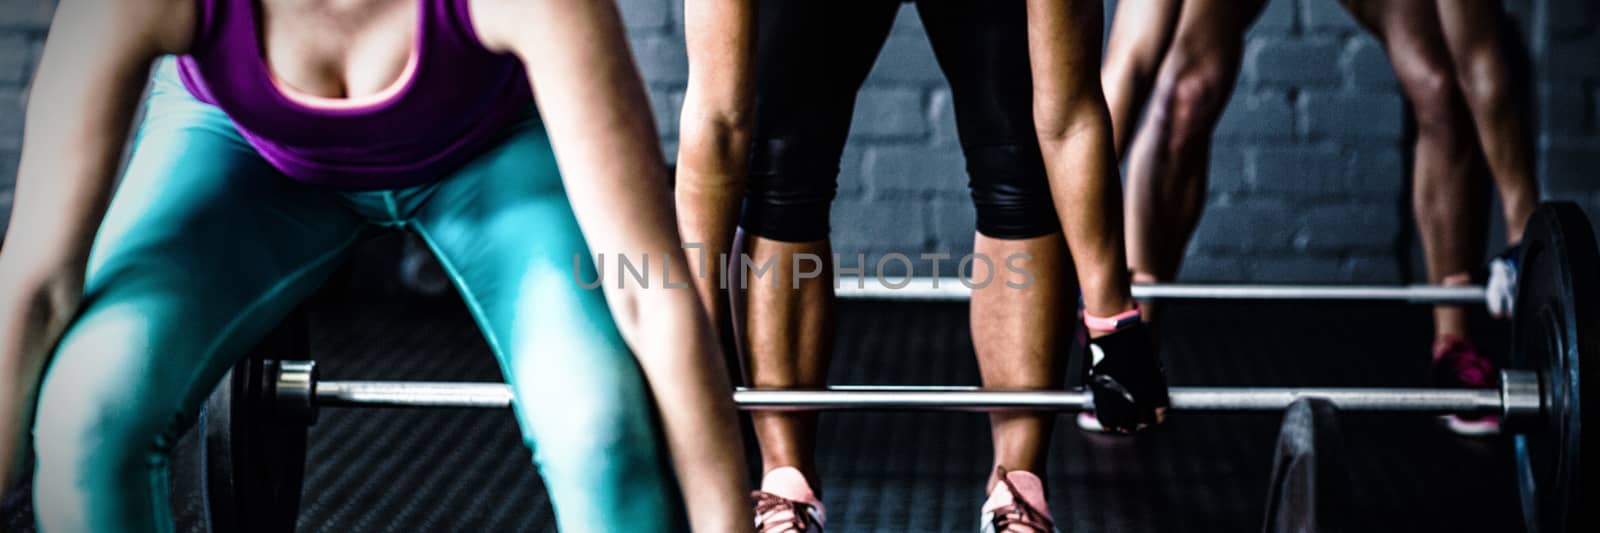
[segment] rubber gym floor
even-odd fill
[[[312,431],[300,530],[310,532],[399,531],[554,531],[553,515],[509,411],[326,409]],[[1084,434],[1064,416],[1055,432],[1048,476],[1052,508],[1062,532],[1260,531],[1279,416],[1179,414],[1157,432],[1134,438]],[[1399,304],[1250,303],[1168,303],[1162,338],[1172,384],[1200,386],[1422,386],[1430,334],[1428,308]],[[991,451],[985,416],[965,413],[836,413],[822,415],[819,439],[821,474],[832,532],[975,531]],[[1345,416],[1340,419],[1348,446],[1343,452],[1357,482],[1353,508],[1336,512],[1360,513],[1385,531],[1518,532],[1520,520],[1506,442],[1453,436],[1425,416]],[[497,369],[461,304],[452,299],[411,297],[360,298],[359,302],[322,301],[313,309],[313,350],[325,379],[497,380]],[[830,381],[836,384],[977,384],[964,304],[840,302],[838,343]],[[192,438],[185,438],[174,462],[174,512],[181,531],[204,531],[202,501],[190,495],[198,472]],[[0,523],[13,532],[32,531],[27,498],[12,498]],[[1492,331],[1479,344],[1498,348],[1504,336]]]

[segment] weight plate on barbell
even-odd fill
[[[1517,474],[1525,525],[1530,533],[1589,531],[1587,510],[1600,461],[1581,462],[1584,452],[1594,451],[1594,442],[1586,442],[1582,431],[1584,419],[1600,416],[1600,391],[1583,390],[1582,382],[1598,383],[1600,340],[1595,307],[1600,300],[1600,256],[1589,221],[1577,206],[1563,202],[1542,204],[1531,218],[1524,237],[1512,332],[1511,367],[1539,370],[1544,405],[1541,422],[1514,437]]]
[[[209,529],[215,533],[242,532],[292,532],[298,517],[307,443],[307,418],[279,412],[276,401],[277,361],[265,358],[266,354],[305,353],[308,348],[303,320],[297,315],[291,317],[250,354],[239,361],[217,387],[207,402],[202,419],[202,473]]]

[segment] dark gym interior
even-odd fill
[[[299,528],[306,531],[554,531],[553,515],[509,411],[326,408],[311,432]],[[1054,433],[1048,484],[1061,531],[1249,531],[1261,528],[1280,419],[1279,415],[1182,415],[1152,434],[1132,438],[1081,433],[1065,415]],[[1402,304],[1196,303],[1172,304],[1173,326],[1160,333],[1173,386],[1420,386],[1424,385],[1427,308]],[[818,449],[831,525],[841,531],[913,532],[970,530],[974,526],[990,455],[987,420],[979,413],[833,413],[823,415]],[[1349,513],[1389,531],[1517,531],[1521,525],[1506,441],[1455,436],[1426,416],[1341,416],[1354,490]],[[498,381],[498,370],[468,316],[455,297],[431,297],[331,288],[312,305],[313,353],[326,379],[465,381]],[[964,304],[842,302],[836,364],[830,377],[834,383],[901,385],[977,385]],[[203,531],[203,501],[193,496],[200,472],[192,435],[179,446],[173,469],[175,515],[182,531]],[[18,532],[30,530],[25,502],[7,502],[4,526]]]
[[[1211,142],[1203,215],[1185,252],[1179,283],[1405,285],[1429,283],[1411,197],[1417,123],[1382,42],[1345,11],[1360,0],[1269,0],[1243,39],[1238,78]],[[556,531],[554,512],[509,409],[489,409],[326,408],[310,430],[296,531],[308,532],[429,531]],[[1277,530],[1266,521],[1280,507],[1283,413],[1179,413],[1154,431],[1131,437],[1080,431],[1069,412],[1057,418],[1044,477],[1059,532],[1241,532]],[[965,253],[973,248],[974,215],[950,89],[910,1],[900,12],[856,101],[831,220],[834,251],[871,264],[891,253]],[[1173,387],[1426,387],[1434,322],[1429,306],[1398,302],[1272,302],[1195,300],[1164,302],[1157,340]],[[1513,438],[1457,436],[1434,415],[1339,413],[1331,446],[1318,440],[1317,511],[1324,531],[1512,533],[1525,531]],[[501,382],[500,370],[462,301],[416,243],[392,232],[367,243],[307,305],[310,351],[286,359],[315,359],[322,380]],[[988,419],[979,412],[823,412],[816,450],[829,531],[899,533],[976,531],[993,453]],[[1514,44],[1520,112],[1528,118],[1539,200],[1571,202],[1600,222],[1600,6],[1592,0],[1500,0]],[[830,385],[980,385],[966,303],[840,300]],[[689,83],[683,0],[618,0],[623,21],[668,163],[679,149],[680,112]],[[13,209],[26,105],[57,0],[0,0],[0,245]],[[181,533],[209,531],[199,426],[178,442],[171,465],[172,515]],[[1512,324],[1474,306],[1469,317],[1473,342],[1499,365],[1509,362]],[[35,533],[34,497],[26,481],[0,500],[0,533]],[[1487,179],[1482,187],[1487,255],[1504,250],[1504,225]],[[1079,388],[1084,348],[1072,348],[1067,385]],[[760,475],[747,417],[742,418],[752,481]],[[1584,445],[1591,464],[1600,464],[1593,430]],[[1107,30],[1116,5],[1132,0],[1106,1]],[[917,263],[909,274],[930,276],[926,263]],[[31,230],[12,220],[10,235]]]

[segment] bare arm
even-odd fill
[[[107,204],[134,111],[153,58],[187,48],[193,15],[187,3],[168,0],[109,2],[65,0],[58,7],[30,94],[14,206],[0,258],[0,480],[9,481],[27,432],[20,424],[30,418],[31,404],[49,350],[65,330],[81,299],[89,250]]]
[[[714,325],[724,324],[727,300],[719,285],[718,257],[730,251],[743,191],[749,144],[753,85],[754,21],[757,0],[687,0],[685,6],[685,26],[689,63],[689,77],[680,122],[680,141],[676,172],[676,196],[679,226],[685,242],[704,246],[690,253],[691,268],[695,269],[695,285]]]
[[[1030,0],[1028,4],[1028,33],[1031,68],[1034,82],[1034,118],[1054,200],[1058,208],[1070,252],[1078,273],[1088,314],[1112,316],[1133,307],[1123,241],[1121,187],[1114,160],[1111,125],[1102,89],[1096,75],[1100,66],[1100,31],[1103,6],[1099,0]]]
[[[589,0],[479,0],[474,15],[486,46],[515,52],[526,65],[579,224],[592,252],[669,262],[671,271],[688,271],[674,219],[671,193],[643,87],[628,49],[618,12],[612,3]],[[636,283],[606,295],[621,330],[630,343],[656,399],[691,521],[696,531],[749,530],[752,524],[731,389],[714,336],[694,291],[668,288],[656,278],[645,288]]]

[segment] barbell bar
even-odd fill
[[[1500,389],[1354,388],[1175,387],[1170,390],[1171,408],[1176,411],[1232,412],[1281,412],[1300,397],[1326,398],[1342,412],[1396,412],[1429,414],[1500,415],[1510,421],[1536,417],[1544,407],[1537,372],[1523,370],[1503,370]],[[1093,409],[1091,394],[1080,390],[987,390],[974,387],[916,386],[838,386],[821,389],[762,389],[738,388],[732,397],[739,409],[781,411],[820,410],[1045,411],[1080,411]],[[509,386],[501,383],[374,381],[316,381],[314,365],[308,361],[280,363],[278,395],[291,404],[306,405],[300,395],[311,394],[311,407],[370,407],[503,408],[512,406],[513,396]]]
[[[1515,316],[1511,317],[1510,359],[1498,390],[1364,388],[1173,388],[1172,407],[1176,411],[1278,412],[1300,398],[1325,398],[1341,412],[1501,415],[1512,443],[1517,489],[1527,531],[1540,533],[1590,531],[1600,516],[1588,506],[1600,493],[1600,440],[1582,431],[1583,422],[1600,418],[1600,391],[1594,390],[1600,371],[1600,255],[1588,217],[1573,203],[1542,204],[1530,219],[1521,248]],[[294,342],[267,343],[238,363],[208,401],[201,449],[208,471],[204,488],[214,526],[219,515],[241,524],[294,523],[305,457],[307,429],[322,406],[443,407],[506,407],[513,401],[510,388],[502,383],[319,381],[314,362],[273,360],[267,353],[300,352],[306,344],[303,333]],[[816,390],[740,389],[732,392],[736,405],[749,410],[1035,410],[1076,411],[1092,408],[1091,396],[1081,391],[1022,391],[951,387],[838,387]],[[1485,292],[1479,287],[1432,287],[1136,285],[1134,295],[1146,298],[1302,298],[1322,300],[1398,300],[1427,303],[1473,303],[1484,301]],[[840,296],[929,301],[964,301],[971,292],[957,279],[922,280],[928,290],[863,283],[840,284]]]
[[[1299,300],[1342,301],[1395,301],[1419,304],[1457,304],[1468,305],[1485,304],[1488,297],[1486,289],[1480,285],[1447,286],[1422,284],[1393,286],[1387,285],[1290,285],[1152,283],[1132,285],[1134,298],[1150,300]],[[843,299],[921,302],[960,302],[970,300],[972,289],[960,277],[890,277],[882,279],[851,277],[840,278],[836,284],[836,295]],[[996,285],[1004,282],[992,281]]]

